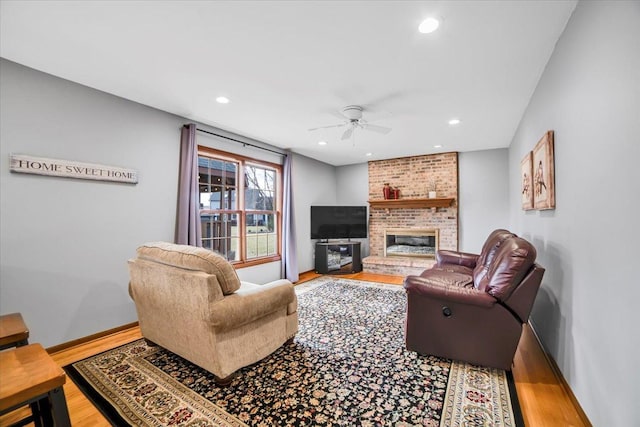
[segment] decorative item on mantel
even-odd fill
[[[399,199],[400,197],[400,189],[397,187],[391,187],[389,183],[384,183],[383,190],[383,195],[385,200],[390,200]]]
[[[384,183],[383,190],[383,195],[385,200],[387,200],[391,198],[391,188],[389,183]]]
[[[428,189],[428,198],[433,199],[434,199],[437,197],[436,188],[436,182],[432,177],[430,180],[429,178]]]

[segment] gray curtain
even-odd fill
[[[176,232],[176,243],[181,244],[186,244],[194,246],[202,246],[201,237],[201,230],[199,209],[200,203],[199,199],[198,176],[198,155],[196,139],[196,125],[192,123],[183,126],[181,135],[180,148],[180,166],[178,188],[178,198]]]
[[[284,159],[283,176],[283,220],[282,247],[281,276],[293,282],[299,281],[297,257],[295,224],[292,183],[292,153],[288,151]]]

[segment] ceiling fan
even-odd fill
[[[327,128],[344,127],[348,127],[341,136],[341,140],[347,140],[352,136],[354,131],[358,128],[383,134],[387,134],[393,129],[386,127],[367,123],[363,118],[363,107],[356,105],[350,105],[345,107],[340,111],[340,115],[346,120],[343,123],[334,125],[324,126],[308,129],[310,131]]]

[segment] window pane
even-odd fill
[[[245,167],[245,208],[248,210],[273,210],[275,197],[275,180],[276,174],[275,170],[263,168],[257,166],[249,165]]]
[[[237,204],[236,197],[236,189],[232,187],[226,187],[224,191],[224,198],[222,206],[222,209],[235,210],[236,210],[236,202]]]
[[[272,255],[276,255],[278,246],[277,237],[277,230],[275,224],[275,214],[254,213],[252,214],[246,214],[247,228],[247,233],[246,237],[247,243],[247,259]]]
[[[259,201],[260,197],[259,190],[254,188],[245,188],[245,209],[250,210],[256,210],[260,209],[259,206]]]
[[[246,237],[247,259],[251,259],[257,257],[258,251],[258,241],[257,236],[253,235],[255,236],[246,236]]]
[[[277,254],[277,235],[273,234],[269,234],[268,237],[268,245],[267,247],[268,255],[273,255]]]
[[[221,187],[219,186],[215,186],[215,185],[211,187],[209,206],[208,209],[221,209],[222,205],[221,203],[222,201],[222,194]]]
[[[212,159],[200,156],[198,159],[199,171],[200,209],[226,209],[237,210],[236,186],[238,165],[234,162],[230,162],[216,159]]]
[[[275,210],[274,202],[275,200],[275,192],[271,191],[265,191],[264,194],[264,198],[265,202],[263,210],[271,210],[271,211]]]
[[[238,214],[202,214],[201,217],[203,247],[213,251],[217,252],[227,259],[232,261],[240,259],[239,247],[238,224]]]
[[[275,223],[275,215],[273,214],[266,214],[268,215],[264,215],[264,223],[267,232],[272,233],[276,232]]]

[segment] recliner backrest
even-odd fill
[[[224,258],[218,254],[204,248],[185,245],[181,245],[165,242],[151,242],[140,246],[137,250],[137,254],[138,258],[180,268],[189,270],[202,271],[206,273],[215,275],[224,295],[229,295],[240,289],[241,283],[233,266]]]
[[[529,272],[535,261],[537,253],[534,247],[527,241],[514,235],[502,241],[489,266],[486,272],[474,285],[477,289],[485,291],[501,301],[507,300],[516,287],[521,283],[523,279]]]
[[[482,282],[488,271],[490,265],[493,261],[495,256],[501,245],[505,240],[516,235],[505,229],[497,229],[490,234],[484,244],[473,271],[473,279],[475,284]]]

